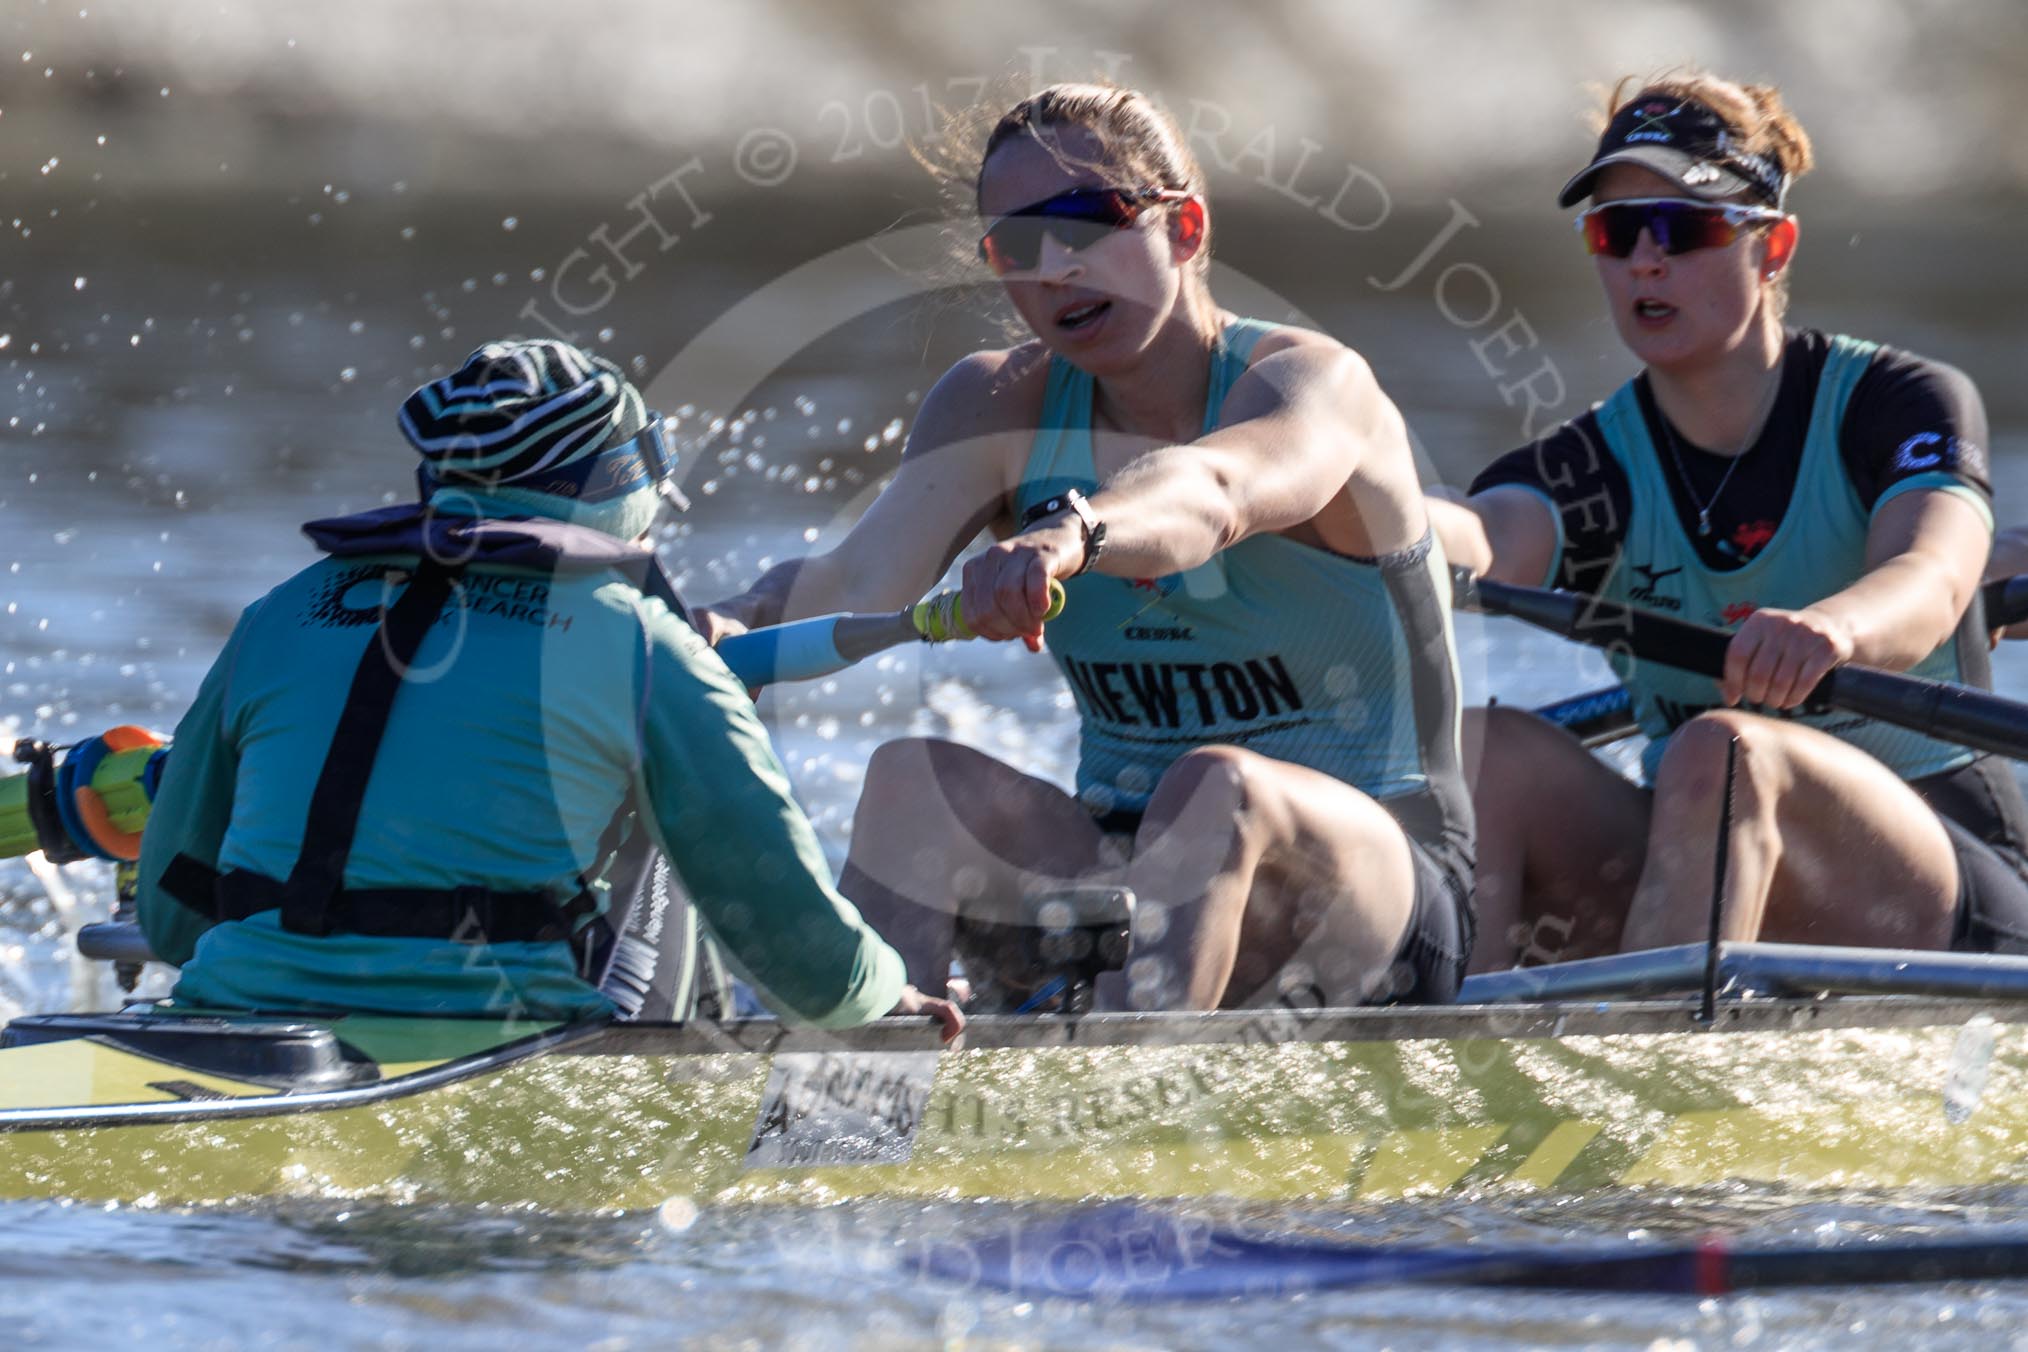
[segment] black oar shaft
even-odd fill
[[[1985,620],[1990,628],[2001,628],[2028,620],[2028,574],[1993,580],[1982,587]]]
[[[1723,676],[1726,649],[1732,637],[1727,631],[1600,599],[1459,576],[1458,604],[1516,618],[1574,641],[1715,678]],[[1810,696],[1804,707],[1834,707],[1976,749],[2028,760],[2028,705],[1972,688],[1849,664],[1832,671]]]
[[[1625,687],[1617,684],[1572,696],[1535,710],[1537,715],[1566,729],[1588,748],[1600,747],[1633,735],[1639,731]],[[1990,581],[1982,588],[1985,622],[1989,628],[2000,628],[2028,620],[2028,574]]]

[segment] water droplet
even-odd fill
[[[519,223],[517,217],[510,216],[503,219],[501,224],[504,231],[512,231],[516,229]]]
[[[353,367],[346,367],[341,370],[340,375],[341,382],[349,383],[355,380],[357,376],[357,369]]]
[[[73,282],[74,290],[81,291],[87,286],[87,278],[83,276],[77,276]]]

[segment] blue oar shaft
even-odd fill
[[[843,669],[888,647],[924,638],[914,626],[909,611],[886,615],[829,615],[756,630],[722,640],[716,650],[741,683],[750,687],[817,678]]]

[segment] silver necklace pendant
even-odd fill
[[[1701,537],[1709,537],[1711,533],[1709,510],[1706,508],[1699,511],[1699,533]]]

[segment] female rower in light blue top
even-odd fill
[[[975,161],[983,255],[1034,338],[957,363],[925,400],[898,472],[866,516],[832,553],[787,564],[700,616],[708,634],[831,610],[897,607],[926,590],[981,527],[1000,538],[964,567],[964,615],[982,637],[1040,641],[1050,582],[1064,582],[1069,602],[1047,641],[1075,696],[1083,737],[1075,796],[967,747],[928,738],[886,744],[871,761],[841,887],[903,952],[918,985],[941,990],[961,926],[1022,920],[1024,905],[1076,881],[1124,882],[1139,898],[1127,971],[1099,980],[1100,1005],[1202,1008],[1290,998],[1336,1002],[1452,998],[1470,942],[1471,820],[1458,762],[1458,703],[1444,560],[1432,539],[1401,419],[1361,359],[1325,334],[1237,319],[1217,307],[1206,283],[1211,227],[1202,176],[1172,122],[1135,91],[1072,84],[1044,90],[1002,115]]]
[[[1800,237],[1787,189],[1811,164],[1809,142],[1775,90],[1696,73],[1660,79],[1615,102],[1593,160],[1564,187],[1561,206],[1591,199],[1580,220],[1619,336],[1644,370],[1594,410],[1495,462],[1474,484],[1468,512],[1440,503],[1432,511],[1459,561],[1507,582],[1555,585],[1733,630],[1722,681],[1623,656],[1614,660],[1650,745],[1638,786],[1595,760],[1569,735],[1519,711],[1489,710],[1477,799],[1483,831],[1479,888],[1488,916],[1477,964],[1506,966],[1521,948],[1565,957],[1702,940],[1708,931],[1729,745],[1739,748],[1721,933],[1729,939],[2017,951],[2028,944],[2027,813],[2009,765],[1965,748],[1842,713],[1808,714],[1804,698],[1835,665],[1854,662],[1985,685],[1987,641],[1972,603],[1992,536],[1983,411],[1972,383],[1951,368],[1870,341],[1783,326],[1787,273]]]

